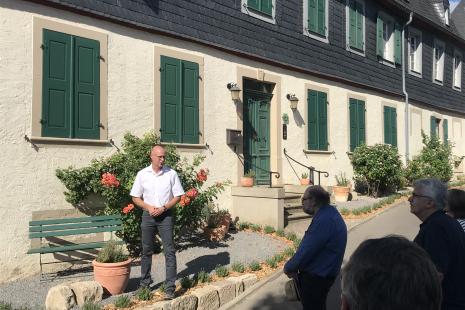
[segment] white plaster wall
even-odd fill
[[[38,255],[25,255],[29,245],[27,230],[32,211],[72,208],[64,199],[64,188],[55,176],[55,169],[70,166],[81,167],[87,165],[92,158],[108,155],[116,151],[114,147],[52,144],[39,145],[38,152],[24,140],[24,135],[31,135],[32,78],[32,49],[33,17],[37,16],[108,34],[108,136],[119,146],[126,131],[139,135],[153,129],[155,115],[154,102],[159,99],[159,94],[154,94],[154,77],[158,71],[154,66],[154,45],[203,57],[204,63],[204,142],[208,146],[205,150],[180,149],[181,153],[189,158],[198,153],[202,153],[207,157],[201,167],[210,168],[211,174],[207,184],[228,179],[235,184],[238,178],[237,173],[241,168],[234,152],[226,143],[226,128],[238,129],[238,114],[226,84],[230,82],[236,82],[238,67],[259,70],[281,78],[281,113],[289,114],[288,139],[282,141],[282,148],[299,161],[330,173],[330,178],[322,178],[322,184],[334,184],[334,175],[343,172],[352,178],[352,170],[347,153],[349,149],[349,126],[348,97],[353,96],[364,98],[366,105],[366,138],[368,144],[383,143],[383,104],[397,107],[398,143],[400,155],[404,154],[404,125],[403,102],[372,92],[320,79],[233,56],[204,46],[156,35],[23,1],[3,0],[0,5],[0,109],[2,120],[0,124],[0,187],[4,202],[0,207],[0,215],[4,220],[0,233],[0,282],[26,276],[38,271]],[[329,152],[325,154],[304,154],[302,150],[306,147],[306,93],[308,84],[328,89],[329,143]],[[296,184],[303,169],[293,164],[299,176],[295,175],[282,152],[274,156],[282,157],[282,177],[285,184]],[[230,187],[216,201],[221,208],[231,209],[232,203]],[[300,99],[297,111],[292,111],[285,96],[288,92],[294,94]],[[462,125],[461,130],[450,122],[454,133],[463,132],[463,119],[457,118]],[[423,117],[428,118],[429,114],[425,112]],[[419,128],[413,123],[412,128]]]

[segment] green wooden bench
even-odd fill
[[[109,241],[89,242],[77,243],[74,241],[67,241],[61,240],[60,244],[48,244],[44,245],[43,239],[79,235],[83,236],[97,233],[108,232],[114,232],[122,230],[122,222],[121,215],[107,215],[103,216],[94,216],[67,218],[60,218],[32,221],[29,222],[29,240],[39,239],[39,243],[37,247],[31,247],[26,254],[40,254],[40,273],[42,279],[42,254],[74,251],[101,248]]]

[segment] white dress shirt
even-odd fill
[[[160,208],[170,201],[174,197],[183,195],[184,191],[176,171],[164,165],[161,170],[156,174],[151,165],[138,172],[134,183],[130,193],[131,196],[141,198],[147,203],[155,207]]]

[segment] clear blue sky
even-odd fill
[[[451,10],[450,11],[452,12],[460,1],[461,0],[451,0],[449,1],[450,3]]]

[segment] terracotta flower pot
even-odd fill
[[[93,259],[94,275],[95,281],[102,285],[105,292],[111,295],[117,295],[123,293],[127,286],[130,274],[130,270],[132,259],[125,260],[127,261],[116,263],[100,263]]]
[[[344,202],[348,200],[349,193],[350,191],[350,187],[346,186],[333,186],[332,188],[336,202]]]
[[[306,179],[308,178],[304,179],[300,179],[300,184],[303,185],[309,185],[310,183],[310,179]]]
[[[217,227],[212,228],[208,227],[208,226],[204,228],[204,233],[207,238],[211,241],[219,241],[223,240],[226,234],[229,230],[229,225],[230,227],[231,220],[230,216],[226,216],[219,222],[219,226]]]
[[[250,177],[241,177],[240,182],[241,186],[244,187],[252,187],[254,183],[254,178]]]

